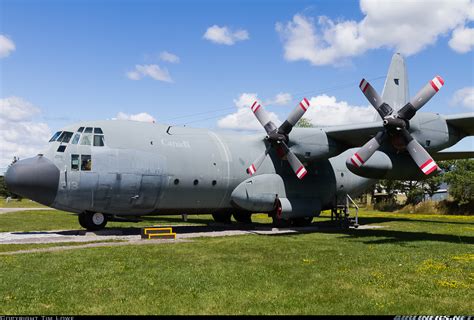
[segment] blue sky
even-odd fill
[[[116,118],[121,111],[123,117],[144,113],[161,122],[212,128],[235,128],[235,124],[219,120],[239,111],[239,105],[245,105],[244,93],[257,95],[278,119],[283,120],[292,108],[304,95],[310,98],[325,94],[335,99],[328,103],[327,116],[335,107],[340,108],[333,115],[347,122],[366,113],[367,101],[356,86],[362,77],[374,79],[373,86],[380,91],[392,54],[399,50],[405,54],[410,80],[410,91],[412,95],[437,73],[447,81],[442,89],[422,110],[446,114],[473,112],[472,93],[474,82],[474,64],[472,31],[474,15],[472,1],[431,1],[425,4],[425,10],[404,5],[404,1],[388,1],[389,9],[380,8],[373,0],[351,1],[71,1],[1,1],[0,9],[0,34],[14,45],[14,49],[3,48],[3,56],[0,60],[0,100],[15,97],[35,111],[23,119],[7,119],[3,121],[23,121],[26,132],[37,123],[42,124],[41,132],[54,131],[62,126],[79,120]],[[180,61],[172,63],[159,58],[162,52],[169,52]],[[150,76],[151,69],[165,74],[167,81],[157,80]],[[213,25],[217,30],[214,40],[204,36]],[[436,6],[443,15],[443,22],[429,10]],[[20,150],[10,141],[11,146],[2,151],[2,158],[11,150]],[[276,94],[286,94],[284,101],[276,102]],[[225,44],[225,31],[231,39],[232,44]],[[140,79],[131,79],[130,72],[136,72]],[[23,150],[33,149],[34,140]],[[385,19],[382,27],[376,17]],[[465,146],[473,150],[471,140]],[[8,108],[16,107],[9,101]]]

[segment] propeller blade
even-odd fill
[[[403,119],[410,120],[420,108],[424,106],[441,88],[444,84],[444,80],[440,76],[436,76],[431,80],[419,91],[415,97],[411,99],[409,103],[406,104],[403,108],[398,111],[398,116]]]
[[[375,152],[380,146],[383,142],[385,137],[385,131],[381,131],[376,134],[376,136],[370,140],[357,151],[352,157],[347,160],[347,163],[351,162],[357,168],[363,165]]]
[[[305,98],[303,98],[303,99],[293,110],[285,121],[280,127],[278,130],[279,133],[288,134],[290,133],[293,127],[301,118],[310,106],[310,102]]]
[[[292,169],[300,180],[304,178],[304,177],[307,173],[307,171],[304,166],[296,156],[288,147],[285,142],[281,142],[281,146],[282,146],[286,154],[287,159]]]
[[[257,118],[268,134],[271,132],[275,131],[277,129],[275,124],[271,121],[269,116],[268,114],[263,108],[258,101],[256,101],[252,104],[251,109]]]
[[[266,149],[264,153],[257,158],[246,170],[249,175],[251,175],[255,174],[258,169],[261,165],[265,159],[269,152],[271,145],[269,145]]]
[[[368,100],[378,112],[382,119],[391,114],[392,114],[393,110],[390,106],[382,101],[382,99],[374,88],[364,79],[362,79],[359,85],[360,88]]]
[[[413,138],[409,132],[403,128],[402,133],[405,138],[407,142],[406,148],[412,158],[419,167],[422,172],[426,175],[428,175],[435,171],[439,169],[436,163],[425,149],[419,144],[417,140]]]

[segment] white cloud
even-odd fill
[[[408,55],[414,54],[435,43],[439,37],[444,35],[474,19],[474,3],[470,0],[440,0],[435,2],[423,0],[418,1],[408,0],[389,1],[369,0],[360,0],[360,8],[365,17],[360,21],[349,20],[333,21],[327,17],[321,16],[316,19],[297,14],[288,23],[277,23],[276,28],[283,42],[285,59],[291,61],[306,60],[315,65],[337,64],[345,62],[348,58],[362,54],[368,50],[386,47]]]
[[[452,101],[453,104],[459,104],[464,107],[471,109],[474,109],[474,87],[466,87],[456,91],[454,94]]]
[[[128,114],[121,112],[119,112],[116,117],[117,118],[113,118],[113,120],[129,120],[145,122],[156,122],[156,119],[152,116],[149,114],[144,112],[136,114]]]
[[[218,120],[217,124],[219,128],[242,130],[263,130],[263,128],[255,116],[250,108],[254,101],[257,100],[257,93],[242,93],[238,99],[234,99],[234,103],[237,108],[236,112],[226,116],[223,118]],[[271,120],[276,124],[280,124],[281,122],[275,113],[267,111]]]
[[[15,50],[16,47],[15,46],[14,42],[9,38],[3,35],[0,35],[0,58],[4,58],[10,55],[11,52]]]
[[[453,31],[452,37],[449,42],[449,46],[455,51],[459,53],[466,53],[472,50],[474,43],[474,28],[459,27]]]
[[[277,105],[281,106],[288,105],[292,100],[292,95],[289,93],[278,93],[274,98],[267,101],[265,101],[265,105]]]
[[[44,150],[51,135],[51,131],[47,124],[32,121],[33,116],[40,113],[40,109],[19,97],[9,97],[0,100],[0,171],[5,170],[12,161],[14,156],[25,158],[33,156]]]
[[[249,39],[249,35],[247,31],[242,29],[239,29],[235,31],[231,31],[228,27],[224,26],[225,27],[221,27],[214,25],[207,29],[203,37],[208,40],[215,43],[229,45],[234,45],[237,41],[241,41]]]
[[[353,106],[344,101],[337,101],[336,97],[323,94],[310,98],[310,107],[303,117],[307,118],[313,124],[316,126],[324,126],[348,124],[370,122],[374,119],[375,111],[373,107],[369,106]]]
[[[127,72],[127,77],[131,80],[140,80],[141,78],[141,74],[139,72],[135,71],[129,71],[131,72]]]
[[[155,80],[167,82],[172,83],[173,81],[170,76],[168,70],[165,68],[161,69],[158,65],[152,64],[154,65],[136,65],[134,70],[126,73],[127,77],[132,80],[139,80],[144,77],[148,76]]]
[[[29,102],[24,100],[19,97],[12,96],[4,99],[0,99],[0,118],[5,120],[14,122],[30,120],[32,117],[40,112],[40,110]]]
[[[180,61],[180,59],[177,55],[167,52],[168,51],[164,51],[160,53],[160,59],[166,62],[173,63],[179,63]]]

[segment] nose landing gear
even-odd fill
[[[103,214],[98,212],[93,212],[85,211],[87,212],[83,212],[78,215],[79,224],[84,228],[90,231],[97,231],[103,229],[107,223],[108,220],[106,215]]]

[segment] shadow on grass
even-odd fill
[[[473,225],[474,227],[474,222],[452,221],[446,220],[442,221],[438,220],[416,219],[408,218],[392,217],[394,218],[388,217],[377,217],[373,216],[375,217],[359,217],[359,224],[363,225],[368,224],[373,224],[380,223],[397,221],[404,222],[426,222],[430,223],[453,224],[460,224]]]
[[[383,228],[375,229],[366,228],[362,229],[345,229],[323,217],[320,221],[316,221],[307,227],[299,227],[281,228],[294,232],[286,233],[265,234],[264,236],[296,236],[311,233],[322,233],[339,234],[343,237],[357,239],[368,239],[363,243],[372,244],[405,243],[420,241],[434,241],[456,243],[463,243],[474,244],[474,237],[468,236],[461,236],[449,234],[437,234],[425,232],[413,231],[388,230]],[[256,222],[251,224],[236,223],[228,224],[216,223],[212,219],[188,218],[187,222],[199,224],[200,225],[174,225],[174,223],[183,222],[182,218],[166,217],[142,217],[142,221],[147,221],[151,224],[159,224],[160,227],[172,227],[177,234],[202,233],[204,237],[209,232],[240,230],[245,231],[268,231],[272,230],[272,225],[268,223],[260,223]],[[42,231],[20,232],[14,232],[14,234],[29,234],[33,235],[38,234],[46,235],[45,234],[69,236],[84,236],[91,233],[100,236],[115,236],[140,235],[142,227],[115,227],[93,232],[82,230]],[[369,227],[373,224],[395,221],[410,222],[422,222],[445,223],[441,221],[417,220],[404,218],[370,217],[361,217],[359,220],[360,225]],[[469,224],[474,225],[473,223],[455,222],[461,224]],[[257,235],[263,235],[256,232]]]

